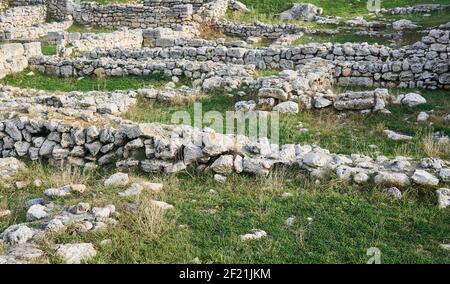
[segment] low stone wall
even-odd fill
[[[202,169],[213,170],[222,181],[232,172],[259,175],[267,175],[278,165],[297,165],[303,170],[318,178],[324,178],[331,173],[341,180],[358,184],[366,184],[371,183],[401,186],[406,186],[413,182],[426,186],[433,186],[448,182],[445,168],[449,165],[447,161],[430,158],[425,158],[419,161],[403,157],[391,159],[381,155],[375,159],[362,155],[339,155],[322,148],[305,144],[289,144],[278,147],[272,147],[268,138],[250,139],[242,136],[226,135],[187,126],[166,125],[154,123],[144,124],[124,124],[117,128],[73,125],[63,121],[30,119],[25,116],[0,121],[0,134],[1,138],[0,149],[3,157],[27,157],[33,160],[44,159],[55,165],[69,164],[90,169],[99,165],[114,164],[122,171],[138,168],[150,173],[164,172],[170,174],[185,170],[188,165],[203,165]]]
[[[45,5],[47,8],[48,16],[52,19],[61,21],[70,19],[75,5],[72,0],[10,0],[10,5],[13,6],[37,5]]]
[[[65,20],[67,21],[48,23],[44,23],[37,25],[29,27],[12,28],[4,31],[0,31],[0,40],[34,40],[44,36],[50,33],[57,32],[61,32],[69,28],[74,23],[70,20]]]
[[[41,44],[38,42],[34,42],[32,43],[23,43],[25,44],[17,43],[12,43],[0,45],[0,78],[2,78],[9,74],[21,71],[28,67],[29,59],[33,57],[42,55],[41,48]]]
[[[184,5],[188,4],[192,5],[192,6],[195,12],[205,4],[213,1],[215,0],[143,0],[143,4],[144,6],[153,7],[166,7],[171,8],[180,5]]]
[[[171,27],[176,27],[180,25],[188,24],[192,19],[193,11],[191,5],[181,5],[169,8],[163,7],[148,7],[140,5],[98,5],[94,3],[82,3],[74,9],[74,20],[79,23],[85,25],[101,27],[114,28],[124,27],[135,28]]]
[[[418,5],[406,7],[398,7],[390,9],[383,9],[382,12],[385,13],[396,15],[412,14],[417,13],[429,13],[439,11],[450,10],[450,4],[420,4],[422,5]]]
[[[272,25],[261,23],[254,23],[248,24],[240,23],[236,23],[229,21],[216,21],[215,24],[216,28],[222,30],[225,34],[233,36],[237,36],[242,38],[255,37],[260,37],[272,39],[277,39],[283,35],[290,34],[297,34],[302,32],[307,33],[313,32],[306,28],[292,24],[284,24]]]
[[[433,30],[418,43],[404,48],[395,49],[380,45],[359,44],[330,44],[332,43],[302,45],[288,48],[262,48],[228,47],[209,42],[212,46],[205,44],[201,47],[186,46],[163,48],[147,48],[131,50],[110,50],[100,49],[90,53],[88,57],[95,58],[107,57],[122,59],[184,59],[196,61],[209,61],[239,64],[252,64],[261,69],[270,68],[288,70],[301,70],[305,60],[312,58],[320,58],[332,61],[335,65],[335,75],[338,83],[345,85],[358,85],[374,87],[386,86],[391,87],[397,86],[402,87],[445,88],[450,88],[449,52],[450,48],[449,31]],[[191,42],[179,40],[185,43]]]
[[[104,76],[125,76],[129,75],[140,76],[147,76],[156,73],[162,73],[169,77],[185,77],[194,80],[193,85],[198,86],[207,81],[215,88],[238,88],[244,80],[251,80],[254,74],[255,69],[253,65],[247,65],[225,64],[217,62],[203,62],[173,59],[169,60],[122,60],[110,58],[101,58],[96,60],[83,58],[72,59],[53,56],[39,56],[31,59],[30,63],[32,68],[49,75],[62,77],[99,75]]]
[[[12,29],[13,28],[29,27],[37,24],[44,23],[46,19],[46,15],[47,11],[45,6],[41,5],[35,6],[25,6],[9,8],[0,14],[0,30]]]
[[[110,49],[117,48],[121,49],[132,48],[141,48],[143,41],[142,29],[129,30],[125,28],[111,33],[62,33],[60,39],[61,39],[58,43],[58,51],[61,55],[68,56],[74,54],[84,53],[92,50],[96,48],[103,48]]]

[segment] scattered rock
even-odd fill
[[[384,189],[384,193],[388,196],[394,198],[401,198],[402,196],[402,194],[400,190],[396,187],[390,187],[392,188],[388,188]]]
[[[439,175],[440,179],[444,182],[450,182],[450,168],[444,168],[439,171]]]
[[[83,184],[71,184],[70,186],[72,191],[75,192],[80,193],[80,194],[85,192],[87,187]]]
[[[107,186],[123,186],[127,185],[129,181],[129,177],[127,173],[123,173],[119,172],[112,175],[107,179],[105,180],[104,185]]]
[[[295,216],[290,216],[292,217],[287,218],[286,222],[285,220],[285,225],[286,227],[290,227],[293,226],[294,222],[295,224],[296,218]]]
[[[450,204],[450,189],[446,188],[441,188],[436,191],[438,202],[439,209],[440,208],[445,208],[449,206]]]
[[[19,244],[23,244],[27,242],[31,239],[32,239],[35,234],[35,231],[27,226],[26,224],[17,224],[9,227],[2,233],[0,234],[0,238],[11,245]]]
[[[267,236],[267,234],[265,231],[257,229],[253,229],[251,232],[244,235],[241,235],[240,237],[242,241],[255,240],[257,240]]]
[[[144,189],[142,185],[138,183],[134,183],[124,191],[119,193],[120,196],[134,196],[139,195],[142,191]]]
[[[60,188],[51,188],[47,189],[44,191],[44,195],[51,198],[62,197],[64,197],[69,195],[72,193],[72,189],[70,185],[67,185]]]
[[[417,117],[417,122],[423,123],[427,121],[429,117],[429,115],[425,112],[420,112],[418,116]]]
[[[397,96],[395,102],[394,100],[394,104],[401,104],[406,105],[410,107],[413,107],[421,104],[425,104],[427,102],[425,98],[420,95],[416,93],[407,93],[409,94],[401,95]]]
[[[26,168],[25,164],[22,162],[13,157],[9,157],[7,158],[0,158],[0,180],[6,180],[10,178],[21,171],[24,171]]]
[[[424,170],[417,169],[411,178],[414,182],[421,185],[425,185],[434,186],[438,185],[439,181],[440,180],[433,175],[429,173]]]
[[[414,137],[398,133],[394,131],[390,130],[386,130],[382,131],[387,135],[388,138],[397,141],[403,141],[412,140],[413,138]]]
[[[396,30],[402,31],[403,30],[409,30],[418,28],[418,26],[414,24],[409,20],[403,19],[396,21],[392,23],[393,28]]]
[[[278,111],[281,113],[288,113],[295,114],[299,112],[299,108],[298,103],[290,101],[286,101],[288,102],[283,102],[277,105],[273,108],[274,111]]]
[[[29,221],[33,221],[43,219],[48,217],[49,215],[46,207],[39,204],[35,204],[37,205],[32,205],[28,210],[26,216],[27,220]]]
[[[312,4],[306,3],[294,3],[292,8],[281,13],[279,16],[282,20],[300,20],[311,21],[315,20],[316,16],[320,15],[323,13],[323,9],[316,6]]]
[[[92,243],[77,243],[75,244],[62,244],[57,246],[56,252],[58,256],[62,258],[63,261],[67,264],[79,264],[92,258],[96,256],[96,251]]]
[[[140,183],[140,185],[145,189],[143,190],[147,190],[155,192],[160,192],[163,188],[163,184],[161,183],[143,182]]]
[[[214,176],[214,180],[220,183],[225,183],[227,179],[227,177],[219,174],[215,174]]]
[[[174,207],[174,206],[163,201],[151,200],[151,204],[158,208],[165,210],[169,209],[173,209]]]

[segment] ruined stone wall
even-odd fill
[[[70,19],[65,21],[59,22],[45,23],[34,26],[28,27],[13,28],[6,30],[0,32],[0,40],[35,40],[47,35],[49,33],[56,32],[60,32],[65,30],[69,28],[73,23]]]
[[[242,38],[253,37],[260,37],[272,39],[276,39],[284,35],[289,34],[297,34],[303,32],[307,32],[308,29],[297,25],[291,24],[279,24],[273,25],[261,23],[254,23],[250,24],[240,23],[236,23],[229,21],[223,20],[225,21],[218,21],[214,24],[218,29],[222,30],[225,34],[233,36],[237,36]]]
[[[105,6],[92,3],[82,3],[75,8],[74,15],[75,22],[85,25],[101,27],[114,28],[122,27],[139,28],[166,27],[174,27],[181,25],[188,24],[192,19],[193,10],[191,5],[181,5],[169,8],[163,7],[147,7],[140,5],[107,5]]]
[[[149,48],[130,50],[110,50],[102,49],[94,51],[87,55],[91,58],[97,58],[106,57],[122,59],[184,59],[196,61],[209,61],[240,64],[253,64],[261,69],[273,68],[278,69],[294,69],[301,70],[304,61],[311,58],[321,58],[329,60],[335,64],[335,75],[338,83],[345,85],[380,86],[398,87],[450,88],[450,82],[449,55],[450,51],[449,31],[434,30],[414,45],[399,49],[379,45],[359,44],[333,44],[329,43],[304,45],[287,48],[263,48],[229,47],[210,41],[190,39],[186,40],[181,39],[172,41],[180,46],[161,48]]]
[[[110,49],[117,48],[121,49],[132,48],[141,48],[143,41],[142,30],[138,29],[130,30],[126,28],[110,33],[62,33],[61,37],[63,40],[59,43],[58,48],[59,52],[66,56],[74,54],[84,53],[96,48],[105,48]]]
[[[38,42],[34,42],[32,43],[23,43],[25,44],[17,43],[11,43],[0,45],[0,78],[2,78],[9,74],[21,71],[28,67],[28,60],[32,57],[42,55],[41,48],[41,44]]]
[[[192,5],[192,6],[195,12],[196,11],[205,4],[213,1],[215,0],[144,0],[143,2],[144,6],[153,7],[167,7],[171,8],[180,5],[184,5],[188,4]]]
[[[48,17],[55,20],[65,20],[70,19],[73,9],[75,5],[72,0],[11,0],[10,3],[11,6],[39,5],[44,5],[47,7]]]
[[[44,23],[46,19],[46,7],[43,5],[37,5],[35,6],[25,6],[9,8],[0,14],[0,30],[2,30],[14,28],[27,27],[42,23]]]

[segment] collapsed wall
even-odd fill
[[[25,44],[17,43],[11,43],[0,45],[0,79],[11,73],[19,72],[23,70],[28,67],[29,59],[33,57],[42,55],[41,46],[40,42],[34,42],[30,43],[23,43]]]

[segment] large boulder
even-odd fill
[[[299,20],[312,21],[317,17],[315,16],[320,15],[323,13],[323,9],[309,3],[295,3],[292,8],[286,11],[282,12],[279,16],[282,20]]]

